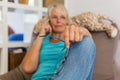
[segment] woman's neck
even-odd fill
[[[65,33],[52,33],[51,35],[61,39],[62,40],[64,40],[64,35],[63,34]],[[52,43],[56,43],[60,42],[60,40],[53,38],[51,38],[50,41]]]

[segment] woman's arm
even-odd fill
[[[36,71],[37,67],[38,67],[39,55],[40,50],[43,38],[44,37],[38,37],[41,36],[46,35],[49,31],[50,33],[51,27],[47,24],[43,23],[41,26],[40,30],[38,34],[39,35],[33,34],[33,39],[31,44],[33,45],[29,48],[29,49],[24,58],[21,64],[23,71],[27,73],[34,73],[32,72]]]
[[[32,72],[36,71],[38,64],[39,54],[40,48],[42,43],[43,37],[37,37],[35,42],[33,44],[29,49],[24,58],[21,64],[22,66],[23,71],[25,71],[27,73],[34,73]]]

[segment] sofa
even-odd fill
[[[118,33],[117,37],[113,38],[113,39],[108,37],[104,31],[100,32],[91,32],[91,33],[93,37],[93,39],[95,43],[97,51],[96,54],[95,63],[93,76],[93,80],[115,80],[114,69],[114,60],[113,58],[116,53],[117,46],[119,38],[119,34]],[[15,69],[6,74],[0,76],[0,79],[3,80],[30,80],[30,78],[31,74],[27,74],[23,72],[20,66]],[[8,76],[11,76],[11,79],[8,78]],[[15,76],[17,77],[12,77]]]
[[[116,38],[112,38],[114,39],[108,37],[105,32],[92,32],[93,39],[96,45],[96,50],[97,48],[96,53],[95,64],[93,76],[93,80],[115,80],[115,76],[114,67],[115,65],[116,67],[114,59],[114,55],[116,54],[116,50],[118,46],[117,43],[118,45],[119,39],[119,32]]]

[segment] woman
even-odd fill
[[[95,46],[91,38],[91,36],[89,32],[85,29],[80,27],[77,27],[74,23],[74,26],[68,15],[66,8],[61,4],[53,4],[48,8],[48,12],[44,18],[45,19],[40,20],[36,26],[34,30],[34,39],[32,45],[28,51],[21,64],[21,69],[27,74],[33,74],[31,78],[31,80],[92,80],[92,75],[94,64],[95,50]],[[1,79],[4,80],[4,79],[5,78]]]

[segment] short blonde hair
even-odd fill
[[[45,18],[40,19],[36,25],[35,26],[33,32],[37,34],[39,33],[41,23],[42,23],[47,20],[51,17],[51,12],[54,8],[55,10],[55,11],[61,14],[65,17],[67,21],[67,25],[71,25],[72,23],[72,22],[68,14],[67,10],[64,6],[64,5],[59,3],[55,3],[51,5],[48,7],[48,10],[45,16],[43,17]]]

